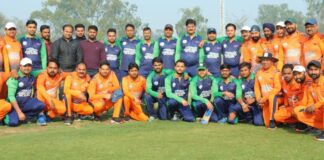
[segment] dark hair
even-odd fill
[[[162,58],[158,57],[155,57],[152,61],[152,66],[155,62],[160,63],[164,64],[163,63],[163,62]]]
[[[282,68],[282,72],[284,69],[289,69],[293,70],[294,66],[293,64],[284,64]]]
[[[80,62],[76,64],[76,68],[80,65],[85,65],[85,66],[87,65],[83,62]]]
[[[85,26],[83,24],[79,23],[80,24],[76,24],[74,27],[75,29],[80,28],[86,29],[85,28]]]
[[[96,31],[97,33],[98,31],[98,27],[95,25],[91,25],[89,26],[88,27],[88,31],[92,29]]]
[[[126,23],[125,30],[129,27],[132,27],[130,28],[135,29],[135,26],[132,24],[128,23],[127,25]]]
[[[231,26],[235,29],[233,30],[236,30],[236,25],[232,23],[228,23],[225,28],[226,29]]]
[[[100,62],[99,66],[100,68],[105,65],[108,65],[106,66],[110,67],[110,63],[106,60],[104,60]]]
[[[68,27],[72,28],[72,32],[74,29],[73,25],[69,24],[65,24],[64,26],[63,24],[62,30],[64,31],[65,28]]]
[[[182,59],[180,59],[176,61],[175,64],[176,65],[179,63],[184,63],[186,65],[185,61]]]
[[[220,70],[227,69],[231,69],[231,67],[227,64],[223,64],[220,66]]]
[[[128,66],[128,71],[134,68],[137,68],[135,69],[139,70],[139,66],[135,63],[130,63]]]
[[[151,31],[151,28],[149,27],[144,27],[143,29],[143,33],[145,31],[149,31],[147,30]]]
[[[35,24],[37,27],[37,22],[35,20],[31,19],[29,19],[28,21],[27,19],[26,26],[28,26],[30,24]]]
[[[59,69],[60,67],[60,65],[57,59],[53,58],[50,58],[47,63],[47,65],[48,67],[50,63],[55,63],[58,67]]]
[[[107,30],[107,35],[109,32],[113,32],[116,33],[116,29],[114,28],[110,28]]]
[[[40,28],[40,32],[41,32],[45,29],[50,29],[50,26],[48,25],[41,25]]]
[[[196,21],[193,19],[187,19],[186,22],[186,26],[188,26],[190,24],[194,24],[196,27]]]
[[[239,69],[241,69],[245,67],[248,67],[246,68],[251,69],[252,68],[251,63],[246,62],[242,62],[239,66]]]

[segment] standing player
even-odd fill
[[[140,70],[139,69],[139,74],[146,78],[148,75],[152,70],[152,61],[154,57],[153,53],[154,51],[154,46],[155,42],[151,39],[151,30],[149,27],[145,27],[143,30],[143,34],[144,40],[141,41],[136,47],[136,54],[135,61],[138,66],[139,66]]]
[[[85,27],[84,25],[79,23],[80,24],[77,24],[74,26],[75,30],[75,37],[76,35],[75,40],[76,40],[80,42],[81,41],[86,40],[85,31]]]
[[[51,50],[52,44],[51,39],[50,26],[46,25],[41,25],[40,27],[40,31],[41,37],[44,42],[46,47],[47,59],[48,61],[51,57]]]
[[[116,41],[117,34],[116,29],[112,28],[109,28],[107,32],[107,40],[104,41],[104,45],[106,54],[106,59],[109,63],[110,65],[110,69],[115,73],[120,83],[121,81],[120,70],[119,70],[121,62],[120,60],[121,53],[121,49],[117,42]]]

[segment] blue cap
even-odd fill
[[[313,25],[317,25],[318,24],[316,19],[314,18],[310,18],[306,20],[305,25],[305,26],[309,24]]]
[[[208,28],[207,30],[207,34],[214,33],[216,34],[217,33],[215,28]]]
[[[259,26],[255,25],[252,25],[251,30],[251,32],[260,32],[260,30],[261,30]]]

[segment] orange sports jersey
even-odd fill
[[[88,87],[89,86],[90,76],[88,75],[84,78],[79,78],[76,72],[73,72],[65,78],[64,89],[64,93],[66,94],[70,94],[72,97],[72,102],[76,103],[81,102],[81,97],[85,95]]]
[[[5,45],[2,50],[4,67],[4,71],[7,73],[8,73],[12,70],[10,69],[19,69],[19,63],[22,58],[22,48],[20,42],[15,39],[10,38],[9,36],[5,36],[3,39]]]
[[[316,60],[321,62],[322,64],[322,70],[324,70],[323,56],[324,52],[324,42],[320,39],[319,35],[315,35],[312,37],[307,39],[303,44],[303,48],[305,65],[306,65],[312,60]]]
[[[324,103],[324,76],[320,76],[320,77],[317,83],[313,83],[306,88],[308,89],[305,89],[303,100],[303,105],[308,106],[315,104],[314,105],[316,109],[323,107]]]
[[[88,88],[88,92],[90,97],[90,100],[98,99],[102,99],[104,95],[105,94],[109,93],[112,94],[115,90],[120,89],[120,86],[117,78],[114,72],[112,71],[111,71],[108,76],[107,78],[102,77],[99,73],[95,75],[91,81],[90,80],[90,84]]]
[[[254,42],[252,39],[248,45],[247,49],[243,54],[243,62],[248,62],[252,64],[252,70],[254,71],[258,70],[259,66],[256,65],[260,65],[260,61],[258,57],[263,56],[264,51],[262,47],[262,43],[260,39],[258,42]],[[257,69],[254,69],[255,68]]]
[[[305,89],[304,85],[297,83],[293,78],[292,81],[289,83],[288,83],[283,80],[282,81],[281,85],[283,93],[284,93],[284,105],[286,106],[295,107],[301,103],[303,98],[304,93],[304,89]]]
[[[284,53],[284,64],[292,64],[296,65],[298,64],[305,65],[302,51],[303,43],[306,39],[306,36],[301,33],[297,31],[291,35],[288,35],[283,39],[282,44],[283,49]]]
[[[268,99],[269,96],[278,94],[281,89],[280,74],[276,68],[276,67],[273,66],[268,69],[269,70],[260,69],[257,73],[256,77],[255,78],[255,84],[254,88],[255,90],[255,95],[257,99],[263,98]]]
[[[251,42],[251,40],[247,41],[244,41],[241,46],[241,56],[242,54],[240,61],[241,62],[243,62],[245,60],[244,57],[244,56],[248,56],[249,54],[249,45]]]
[[[47,99],[48,103],[50,100],[50,98],[57,98],[58,92],[59,87],[63,79],[63,75],[62,74],[58,74],[54,77],[50,77],[47,72],[46,69],[44,72],[38,75],[37,81],[36,86],[37,84],[37,93],[43,95],[43,97]]]
[[[145,91],[146,85],[146,81],[144,77],[140,76],[134,80],[129,76],[127,76],[122,79],[122,87],[124,95],[134,100],[136,96],[136,98],[141,98],[141,96]]]
[[[273,56],[279,60],[276,65],[278,70],[282,70],[280,69],[282,68],[284,59],[283,50],[281,43],[281,39],[279,38],[274,37],[274,38],[270,40],[262,39],[262,47],[264,51],[264,52],[268,52],[273,54]]]

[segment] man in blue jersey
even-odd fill
[[[167,24],[164,28],[164,36],[160,37],[155,44],[154,49],[154,57],[159,57],[163,60],[164,68],[169,69],[174,69],[175,59],[175,55],[177,42],[177,38],[175,38],[171,35],[173,35],[173,27],[171,24]]]
[[[202,41],[202,37],[196,33],[196,21],[192,19],[187,19],[186,24],[186,26],[187,34],[178,39],[177,43],[175,59],[176,61],[180,59],[184,60],[186,67],[186,72],[191,76],[197,75],[196,74],[196,72],[199,64],[203,62],[203,59],[204,55],[203,50],[200,46],[200,45]]]
[[[107,32],[107,40],[104,41],[104,45],[106,54],[106,58],[110,65],[110,69],[115,72],[115,73],[120,83],[121,81],[120,71],[119,69],[121,61],[120,63],[121,48],[120,47],[116,41],[117,34],[116,29],[112,28],[109,28]]]
[[[120,67],[121,77],[123,77],[127,75],[128,73],[128,64],[133,63],[135,63],[136,46],[140,41],[139,39],[135,37],[135,26],[132,24],[127,24],[125,27],[125,31],[126,37],[123,37],[118,41],[120,46],[121,46],[121,57],[120,55],[121,62]]]
[[[36,77],[40,73],[46,68],[47,62],[47,55],[45,42],[39,37],[36,36],[37,23],[36,21],[31,19],[26,22],[26,24],[27,34],[19,38],[22,47],[23,57],[26,57],[31,59],[33,63],[33,70],[31,74]]]

